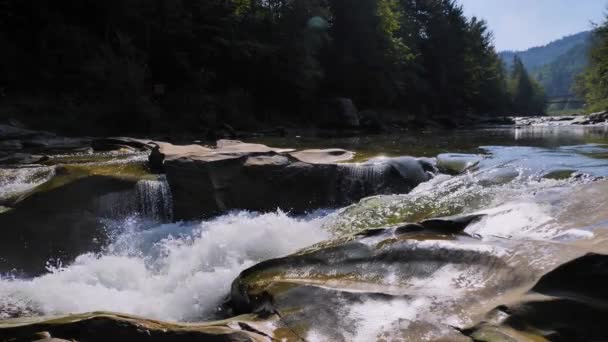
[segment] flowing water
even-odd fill
[[[363,267],[377,283],[379,293],[407,295],[391,301],[371,297],[341,309],[338,324],[355,326],[340,336],[348,340],[372,341],[387,330],[422,329],[430,341],[435,331],[422,323],[439,321],[459,328],[474,322],[479,308],[462,304],[477,302],[485,309],[491,309],[495,299],[557,266],[562,259],[588,251],[603,251],[604,232],[608,227],[607,188],[600,179],[608,176],[608,128],[532,127],[520,129],[510,128],[316,140],[310,139],[267,139],[262,142],[279,147],[340,147],[357,151],[360,160],[372,157],[405,155],[433,157],[441,153],[467,153],[470,169],[459,175],[440,174],[408,193],[371,197],[339,210],[322,210],[303,216],[293,216],[280,211],[268,213],[232,212],[206,221],[172,222],[171,192],[164,178],[138,180],[133,190],[107,194],[98,199],[98,214],[111,233],[111,242],[99,253],[85,253],[69,264],[49,265],[47,274],[33,278],[25,278],[9,274],[0,277],[0,318],[33,315],[61,315],[102,310],[120,312],[173,321],[196,321],[224,316],[221,312],[232,282],[243,270],[265,260],[284,256],[325,241],[361,233],[367,229],[389,227],[436,217],[482,212],[487,216],[465,229],[470,239],[415,238],[407,247],[414,253],[420,250],[464,250],[489,256],[486,261],[470,264],[456,262],[424,267],[407,277],[394,268],[384,269],[381,263]],[[16,176],[1,180],[2,199],[16,189],[35,187],[53,175],[51,166],[25,178],[18,175],[35,172],[25,168]],[[308,331],[307,340],[332,340],[332,335],[320,329]],[[379,242],[378,238],[371,237],[361,240],[370,246]],[[372,292],[371,288],[362,289],[353,284],[349,291]],[[364,176],[372,180],[376,176],[368,167]],[[504,261],[504,269],[495,268]]]

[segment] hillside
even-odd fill
[[[552,114],[567,113],[579,110],[584,103],[572,95],[572,87],[577,75],[583,71],[587,64],[587,59],[591,38],[591,31],[586,31],[565,37],[545,45],[518,52],[510,51],[504,51],[499,54],[508,69],[512,68],[513,59],[515,55],[519,56],[530,75],[536,79],[543,88],[548,98],[557,103],[551,103],[548,108],[548,112]]]
[[[553,62],[571,50],[581,45],[587,45],[592,31],[585,31],[573,35],[564,37],[555,41],[549,43],[543,46],[534,47],[524,51],[504,51],[499,53],[500,56],[507,65],[507,68],[511,66],[513,60],[513,56],[517,54],[521,59],[528,70],[533,73],[544,66]]]
[[[544,65],[532,71],[532,74],[544,88],[546,93],[550,96],[560,96],[567,95],[572,93],[571,88],[576,76],[583,71],[587,63],[587,57],[589,46],[588,40],[573,47],[569,50],[556,58],[553,62]]]

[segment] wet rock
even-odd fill
[[[199,324],[186,324],[182,325],[118,314],[101,312],[101,313],[82,314],[27,324],[0,324],[0,340],[19,342],[39,340],[34,336],[43,330],[49,336],[42,339],[42,341],[56,342],[69,340],[98,342],[117,341],[212,341],[225,342],[255,342],[268,341],[272,340],[268,335],[253,328],[256,324],[246,320],[235,319],[224,321]]]
[[[52,137],[38,137],[35,138],[24,140],[22,142],[23,147],[31,149],[47,151],[56,151],[69,150],[73,151],[84,150],[89,149],[91,144],[91,139],[89,138]]]
[[[41,163],[49,159],[47,156],[35,155],[24,153],[9,153],[11,154],[4,155],[0,154],[0,165],[4,164],[5,165],[33,164]]]
[[[104,176],[94,176],[70,180],[71,175],[59,176],[41,186],[14,204],[11,210],[0,215],[0,227],[3,227],[0,242],[2,253],[0,260],[0,273],[15,270],[33,275],[45,272],[46,262],[52,259],[69,262],[82,253],[97,251],[104,245],[108,236],[104,226],[100,221],[96,211],[96,199],[108,193],[124,191],[134,188],[135,181]],[[40,189],[45,186],[48,190]]]
[[[509,327],[487,325],[483,325],[470,334],[474,341],[483,342],[537,342],[549,341],[542,336],[532,333],[519,331]]]
[[[439,232],[450,233],[458,233],[464,231],[469,225],[482,219],[486,215],[480,214],[476,214],[474,215],[457,216],[438,218],[428,219],[420,222],[420,225],[426,229]]]
[[[516,120],[510,117],[485,117],[487,118],[483,118],[478,121],[478,124],[487,125],[512,125],[516,124]]]
[[[96,151],[111,151],[125,149],[129,150],[146,151],[151,151],[154,147],[150,140],[130,138],[128,137],[110,137],[106,138],[95,139],[91,141],[92,148]]]
[[[533,341],[546,339],[553,341],[603,341],[608,339],[608,330],[603,326],[608,314],[608,309],[605,303],[608,298],[605,290],[608,285],[608,256],[604,255],[591,253],[577,258],[564,264],[545,274],[522,300],[503,309],[506,316],[493,325],[477,327],[471,336],[476,340],[485,341],[494,341],[491,337],[500,337],[507,341],[529,341],[525,338],[537,337]]]
[[[459,154],[448,153],[444,154],[437,155],[437,167],[441,172],[449,174],[456,175],[464,172],[465,171],[469,170],[479,164],[482,159],[483,158],[477,155],[467,154]]]
[[[163,142],[153,142],[154,146],[149,157],[149,163],[152,170],[156,172],[163,172],[163,164],[165,160],[169,160],[181,157],[186,157],[192,155],[198,155],[207,153],[211,151],[211,149],[198,145],[175,145]]]
[[[463,323],[473,318],[472,313],[480,309],[480,303],[499,301],[496,294],[518,287],[535,279],[529,272],[510,265],[481,241],[462,237],[449,237],[417,232],[405,235],[396,235],[394,229],[376,230],[371,234],[343,238],[323,243],[287,257],[265,261],[242,272],[233,283],[231,293],[231,306],[239,313],[276,313],[286,327],[300,331],[305,341],[309,335],[323,340],[349,341],[354,335],[363,340],[424,340],[426,336],[434,336],[435,340],[458,341],[471,341],[456,328],[463,328],[449,318],[455,311]]]
[[[289,154],[294,150],[273,148],[263,145],[221,140],[214,149],[197,146],[176,146],[159,144],[150,157],[151,165],[162,165],[173,193],[176,218],[187,219],[214,215],[233,209],[242,209],[258,211],[272,211],[278,208],[299,213],[314,209],[341,206],[371,195],[397,192],[404,193],[432,177],[428,163],[414,158],[387,158],[360,164],[337,164],[336,162],[352,157],[353,153],[339,149],[301,151]]]
[[[314,149],[312,150],[307,150],[290,153],[291,156],[297,159],[302,162],[314,164],[329,164],[351,160],[355,157],[353,152],[341,149]]]
[[[608,288],[608,256],[597,254],[589,254],[562,265],[541,278],[532,291],[548,295],[560,295],[569,294],[569,297],[575,297],[585,301],[591,298],[604,301],[608,299],[608,294],[605,289]]]

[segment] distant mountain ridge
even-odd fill
[[[588,45],[592,32],[590,31],[585,31],[573,35],[567,36],[549,43],[543,46],[534,47],[523,51],[503,51],[499,53],[500,56],[509,68],[511,66],[514,55],[518,55],[530,73],[533,73],[545,65],[552,63],[561,56],[567,53],[572,49],[582,44],[584,45]]]

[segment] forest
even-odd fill
[[[604,22],[596,27],[593,32],[590,49],[588,55],[588,65],[584,71],[577,78],[575,86],[575,91],[586,101],[586,111],[591,112],[608,110],[608,15]]]
[[[505,67],[494,48],[492,34],[483,20],[465,17],[462,8],[452,0],[110,0],[3,0],[0,6],[0,119],[16,118],[31,126],[57,130],[69,134],[108,134],[195,131],[220,125],[244,129],[282,125],[313,125],[322,121],[327,105],[337,98],[347,98],[373,118],[387,111],[403,118],[448,118],[456,121],[468,115],[542,114],[545,105],[543,90],[529,76],[518,57],[510,68]]]

